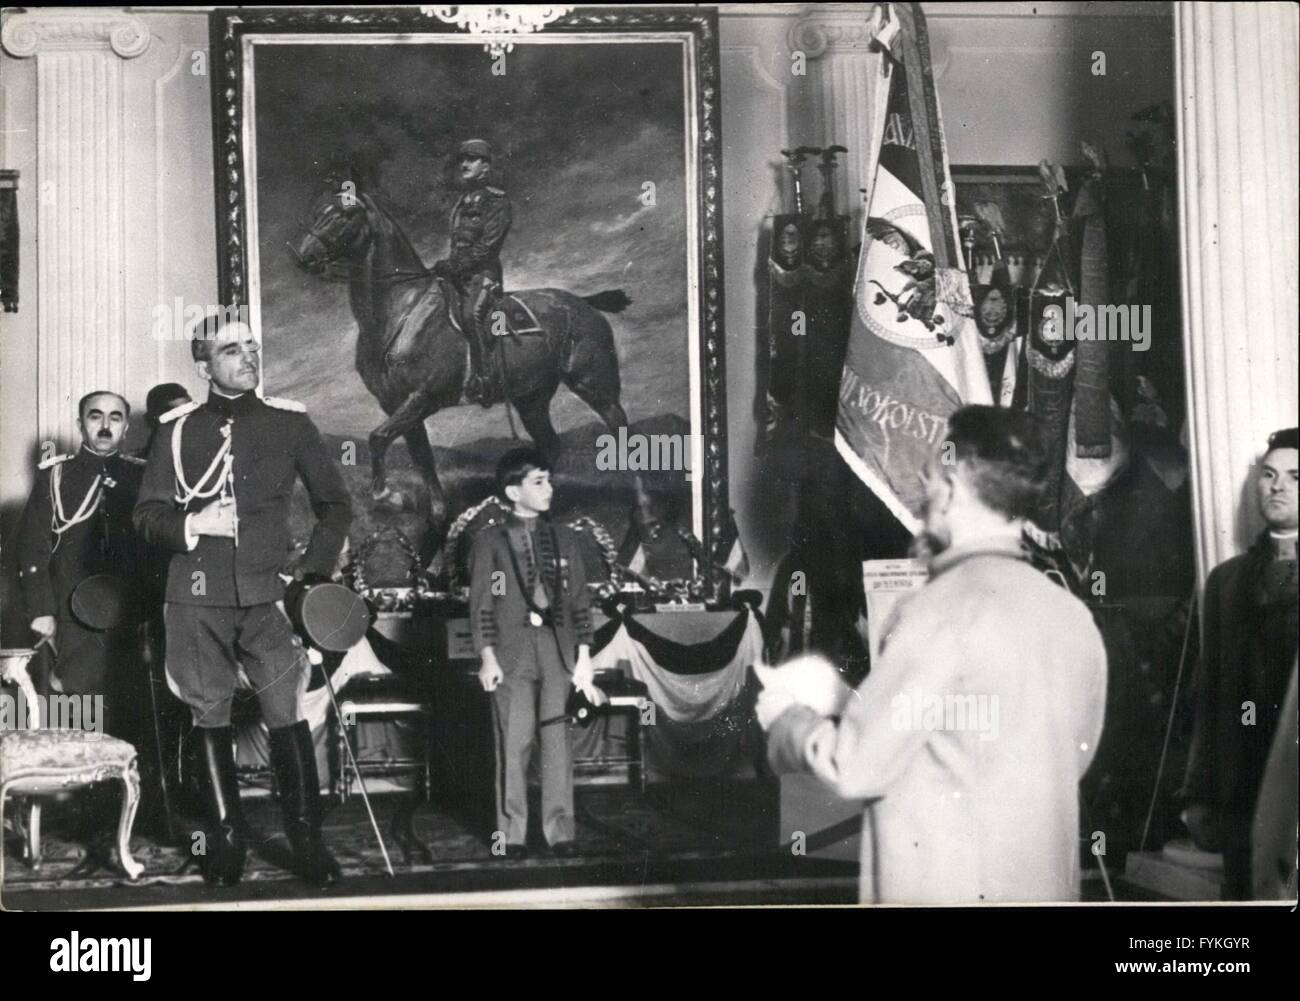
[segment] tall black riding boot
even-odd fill
[[[340,866],[323,844],[321,833],[322,820],[315,752],[309,725],[306,721],[300,721],[290,726],[270,730],[270,760],[275,773],[278,795],[287,835],[293,852],[295,871],[305,880],[318,886],[326,886],[341,879]]]
[[[209,824],[204,851],[200,858],[200,867],[207,883],[229,886],[239,884],[243,874],[247,853],[235,766],[231,727],[200,728],[198,753],[199,779]]]

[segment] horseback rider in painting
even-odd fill
[[[499,254],[511,224],[511,203],[503,190],[489,183],[492,159],[491,146],[482,139],[471,139],[460,144],[457,155],[457,171],[463,192],[450,213],[450,255],[433,266],[435,275],[448,280],[458,292],[460,321],[469,344],[472,369],[466,385],[467,398],[486,407],[494,402],[497,379],[494,367],[493,332],[487,318],[501,293],[503,277]]]
[[[310,274],[347,281],[355,328],[355,370],[386,416],[369,434],[372,503],[380,510],[406,511],[412,498],[388,483],[387,453],[395,438],[404,438],[428,498],[429,549],[438,543],[447,520],[448,504],[424,421],[435,413],[461,403],[475,374],[464,342],[481,349],[483,343],[462,317],[475,312],[494,328],[495,296],[473,309],[478,295],[460,304],[452,279],[433,276],[399,223],[370,188],[366,175],[352,172],[353,187],[340,190],[337,177],[328,177],[299,236],[288,245],[298,266]],[[583,296],[553,287],[514,290],[509,297],[534,329],[525,333],[512,321],[508,338],[487,334],[500,375],[483,385],[499,403],[507,396],[527,435],[550,458],[564,450],[550,415],[550,403],[560,386],[566,387],[612,430],[627,426],[628,418],[620,403],[621,379],[613,329],[604,314],[619,314],[632,303],[623,289],[614,288]],[[452,256],[437,266],[439,274],[464,276],[464,283],[482,294],[484,271],[498,287],[500,271],[497,255],[509,222],[508,201],[482,182],[485,145],[468,147],[464,170],[479,187],[465,194],[452,215]]]

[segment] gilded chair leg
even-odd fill
[[[117,845],[120,864],[130,879],[137,879],[143,872],[144,866],[133,858],[130,851],[130,837],[136,813],[139,805],[141,788],[137,763],[133,758],[121,776],[124,793],[117,834]]]

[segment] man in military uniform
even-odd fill
[[[102,695],[105,718],[96,722],[112,733],[122,718],[109,687],[117,680],[109,676],[122,667],[131,649],[132,631],[126,628],[92,629],[74,614],[73,592],[87,577],[108,573],[126,582],[135,575],[137,552],[131,514],[140,486],[144,463],[119,451],[129,425],[130,406],[120,394],[99,390],[80,399],[78,424],[83,442],[75,455],[54,455],[42,461],[18,531],[19,576],[32,630],[50,642],[57,655],[51,686],[67,694]]]
[[[300,707],[309,676],[308,660],[279,601],[288,596],[278,572],[290,548],[288,517],[295,478],[303,479],[317,523],[289,590],[295,592],[330,575],[351,523],[350,497],[321,435],[299,403],[256,396],[261,350],[247,324],[214,316],[204,320],[190,342],[199,375],[212,384],[207,402],[186,404],[164,415],[146,470],[134,522],[146,541],[171,550],[164,608],[167,682],[192,711],[200,739],[201,781],[212,827],[202,861],[206,880],[231,886],[241,879],[246,853],[230,729],[231,705],[240,666],[254,685],[270,736],[270,758],[297,873],[322,886],[339,879],[339,866],[322,843],[318,779],[311,733]]]
[[[460,315],[463,330],[470,344],[473,369],[466,391],[467,398],[489,407],[494,399],[493,386],[495,378],[491,337],[487,317],[502,288],[503,277],[500,252],[512,221],[511,203],[503,190],[488,183],[492,157],[491,146],[481,138],[462,142],[458,149],[458,174],[464,191],[452,210],[449,227],[451,235],[449,256],[435,264],[433,273],[452,282],[460,297]]]

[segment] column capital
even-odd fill
[[[791,49],[804,52],[810,59],[817,59],[829,52],[835,53],[868,55],[874,34],[872,16],[877,4],[871,3],[825,5],[822,9],[806,8],[788,30],[788,41]]]
[[[151,34],[145,22],[137,16],[120,11],[68,8],[13,14],[6,18],[0,37],[0,44],[8,54],[19,59],[50,52],[110,50],[122,59],[132,58],[143,54],[149,47]]]

